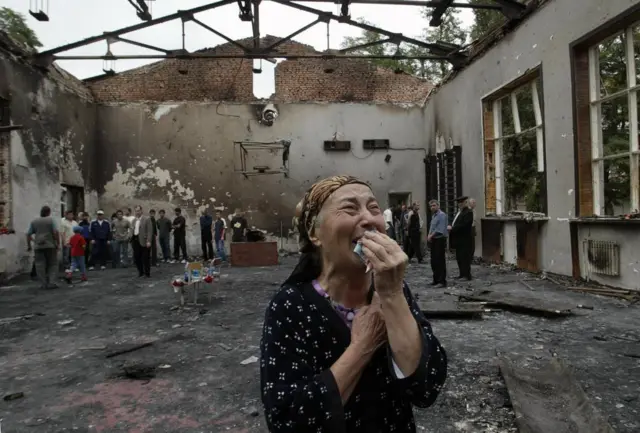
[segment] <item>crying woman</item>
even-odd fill
[[[416,430],[411,406],[426,408],[434,403],[445,381],[447,370],[447,356],[421,312],[404,280],[407,257],[398,244],[386,235],[382,211],[372,191],[365,182],[349,176],[335,176],[316,183],[307,192],[297,210],[301,257],[298,265],[269,304],[266,313],[261,344],[261,390],[268,428],[271,433],[291,432],[362,433],[389,432],[408,433]]]

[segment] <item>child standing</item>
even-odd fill
[[[85,251],[87,244],[82,232],[82,227],[78,226],[73,227],[74,234],[70,240],[72,266],[71,271],[79,270],[81,273],[81,281],[87,281],[85,263]],[[66,277],[71,281],[71,273]]]

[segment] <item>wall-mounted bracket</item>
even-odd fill
[[[235,166],[234,171],[241,174],[246,178],[251,176],[264,175],[283,174],[285,178],[289,178],[289,156],[291,141],[287,140],[278,140],[280,141],[268,142],[234,141],[234,155],[239,156],[239,167]],[[282,167],[276,168],[267,165],[250,165],[249,159],[253,153],[255,155],[259,153],[268,153],[272,155],[277,154],[281,154]]]

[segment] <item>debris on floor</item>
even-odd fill
[[[188,433],[207,431],[267,433],[260,400],[259,351],[265,308],[295,265],[297,257],[283,258],[281,265],[271,268],[229,268],[228,277],[221,280],[213,301],[202,296],[203,307],[177,307],[172,289],[165,284],[185,265],[168,265],[153,270],[150,282],[141,285],[132,283],[132,268],[92,273],[86,285],[41,292],[35,282],[20,283],[16,289],[2,291],[0,317],[11,318],[46,310],[46,315],[16,320],[0,325],[0,388],[5,394],[24,392],[24,397],[0,405],[3,432],[58,433],[64,431],[129,432],[178,431]],[[616,298],[590,295],[565,289],[575,284],[555,278],[560,284],[501,266],[472,265],[474,280],[449,288],[430,287],[431,271],[429,265],[415,265],[407,269],[406,280],[448,354],[449,370],[447,381],[436,403],[428,409],[414,409],[418,433],[517,433],[518,420],[505,382],[495,362],[495,349],[524,361],[525,372],[532,371],[554,351],[575,369],[575,376],[593,406],[601,412],[617,433],[637,433],[640,429],[640,414],[637,408],[640,374],[638,367],[640,308]],[[521,307],[525,298],[525,306],[555,310],[572,309],[574,314],[564,320],[552,320],[536,311],[512,315],[511,300]],[[490,299],[459,301],[458,297],[476,295]],[[455,261],[449,261],[449,273],[456,273]],[[56,322],[73,319],[73,324],[62,326]]]
[[[486,303],[439,302],[418,302],[421,310],[427,319],[481,319],[484,313],[494,311],[486,307]]]
[[[480,289],[470,294],[460,295],[460,299],[464,301],[478,301],[487,302],[488,306],[512,311],[549,317],[563,317],[572,315],[572,309],[576,306],[561,302],[554,302],[546,300],[542,297],[523,293],[518,294],[505,292],[499,292]]]
[[[640,301],[640,292],[636,292],[629,290],[619,289],[608,287],[587,287],[581,286],[579,287],[568,287],[567,290],[603,296],[612,297],[623,299],[630,302],[636,302]]]
[[[516,416],[516,421],[521,432],[534,433],[614,433],[613,429],[592,403],[576,380],[570,368],[561,360],[554,357],[540,369],[519,366],[513,361],[501,355],[499,359],[500,372],[504,378]]]

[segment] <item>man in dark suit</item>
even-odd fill
[[[141,206],[135,206],[135,218],[133,224],[133,236],[131,240],[136,265],[139,273],[139,277],[150,277],[151,259],[150,255],[154,232],[152,219],[144,215]]]
[[[460,274],[458,279],[464,279],[471,280],[471,263],[473,255],[473,211],[468,207],[468,196],[462,196],[457,199],[459,210],[455,216],[453,222],[448,228],[450,235],[450,241],[456,253],[456,258],[458,265]]]

